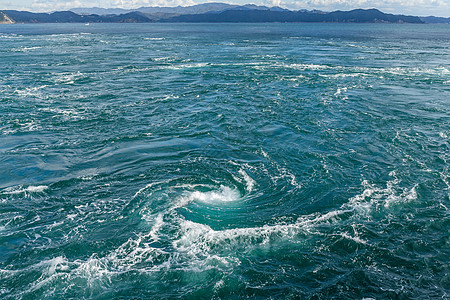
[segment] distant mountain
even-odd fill
[[[68,10],[70,11],[80,15],[89,15],[93,14],[100,15],[111,15],[113,14],[118,15],[131,12],[133,11],[137,11],[138,10],[133,10],[117,8],[108,8],[108,9],[96,7],[88,8],[81,7],[83,8],[73,8]]]
[[[184,6],[170,7],[142,7],[134,9],[129,9],[111,8],[107,9],[95,7],[91,8],[74,8],[69,10],[78,14],[95,14],[99,15],[122,14],[136,11],[148,14],[156,14],[160,13],[173,14],[200,14],[210,12],[216,12],[234,8],[239,6],[237,5],[232,5],[224,3],[206,3],[197,5],[182,7]]]
[[[223,3],[205,3],[202,4],[184,7],[180,6],[174,7],[143,7],[138,9],[138,11],[149,14],[160,13],[183,14],[199,14],[211,12],[221,11],[233,8],[237,6]]]
[[[437,23],[450,24],[450,18],[439,17],[429,16],[427,17],[420,17],[421,20],[426,23]]]
[[[78,14],[71,11],[65,11],[49,13],[33,13],[24,11],[8,10],[3,11],[4,15],[3,19],[8,18],[11,22],[24,23],[138,23],[161,22],[192,22],[197,23],[201,22],[210,23],[214,23],[223,22],[227,23],[234,22],[256,23],[261,22],[334,22],[357,23],[424,23],[419,17],[387,14],[375,9],[363,10],[365,9],[358,9],[350,11],[338,11],[327,13],[319,11],[292,11],[277,7],[268,8],[270,7],[252,5],[236,6],[223,10],[224,7],[229,7],[229,4],[212,3],[186,7],[171,8],[165,11],[151,11],[147,12],[135,11],[118,14],[98,15],[100,14]],[[182,14],[177,10],[178,8],[187,11],[207,11],[203,13],[196,13]],[[215,9],[223,8],[216,12]]]
[[[4,13],[17,23],[90,23],[141,23],[152,22],[154,21],[142,13],[136,12],[132,12],[124,14],[116,15],[101,16],[93,14],[91,15],[79,15],[70,11],[64,11],[47,14],[48,13],[33,13],[24,11],[4,10]]]
[[[290,10],[286,9],[276,6],[272,7],[263,6],[259,6],[252,4],[246,4],[248,5],[236,6],[222,10],[216,11],[209,11],[205,13],[214,14],[218,14],[227,11],[231,10],[240,11],[288,11]],[[186,14],[181,14],[184,15],[188,15]]]
[[[337,11],[329,13],[315,13],[300,11],[283,11],[261,10],[240,10],[230,9],[217,14],[208,14],[182,15],[160,20],[162,22],[203,22],[207,23],[236,22],[256,23],[261,22],[325,22],[358,23],[423,23],[419,17],[387,14],[375,9],[363,10],[365,9],[358,9],[350,11]]]
[[[290,10],[275,6],[275,7],[260,6],[252,4],[240,5],[234,5],[223,3],[206,3],[197,5],[182,7],[184,6],[170,7],[142,7],[134,9],[128,9],[112,8],[108,9],[95,7],[91,8],[74,8],[69,10],[75,13],[86,15],[93,14],[102,15],[119,14],[123,14],[136,11],[147,14],[174,14],[178,15],[191,14],[216,13],[232,9],[237,10],[261,10],[284,11],[288,11]]]
[[[280,7],[274,7],[260,6],[253,4],[247,4],[245,5],[232,7],[230,8],[225,9],[228,10],[242,10],[246,11],[255,10],[261,10],[268,11],[266,10],[277,11],[289,11],[288,9],[284,9]],[[224,11],[226,10],[221,10]]]

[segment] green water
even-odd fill
[[[442,25],[329,24],[93,24],[38,24],[0,26],[0,299],[245,299],[450,299],[450,212],[450,27]]]

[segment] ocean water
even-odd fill
[[[444,25],[334,24],[90,24],[38,24],[0,26],[0,299],[226,299],[450,299],[450,168],[450,26]]]

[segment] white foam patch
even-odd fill
[[[367,241],[366,241],[362,239],[357,236],[352,236],[347,233],[344,232],[344,233],[339,234],[344,238],[351,240],[357,243],[367,245]]]
[[[80,264],[77,269],[75,273],[77,273],[82,277],[86,278],[93,279],[107,275],[111,274],[111,272],[108,268],[106,263],[104,259],[100,259],[94,256],[91,256],[87,261]]]
[[[205,67],[209,65],[208,63],[189,63],[191,64],[186,64],[174,65],[163,67],[162,68],[178,70],[183,69],[197,68],[201,68]]]
[[[207,191],[199,191],[198,188],[208,189],[212,189],[213,187],[209,185],[199,184],[183,184],[168,188],[173,191],[179,190],[180,196],[176,197],[174,202],[167,207],[166,208],[166,213],[170,213],[180,208],[185,207],[190,203],[195,202],[200,202],[208,204],[224,204],[239,201],[242,197],[238,190],[227,186],[221,185],[219,189],[215,189]],[[145,191],[159,184],[160,183],[152,183],[140,189],[134,196],[133,199],[140,195],[145,193]],[[145,214],[144,218],[147,219],[153,215],[151,211],[147,211],[149,208],[145,208],[141,211]]]
[[[35,46],[37,47],[20,47],[11,49],[12,52],[28,52],[38,49],[43,48],[39,46]]]
[[[151,60],[158,61],[174,61],[178,58],[176,57],[166,56],[168,57],[160,57],[154,58]]]
[[[347,88],[345,87],[341,88],[338,88],[334,95],[337,96],[342,94],[343,93],[347,92]]]
[[[0,39],[15,39],[23,37],[21,36],[23,35],[13,34],[0,34]]]
[[[156,241],[160,239],[159,238],[158,234],[161,228],[164,224],[163,215],[161,212],[160,214],[158,214],[155,220],[155,222],[149,233],[149,235],[152,239]]]
[[[295,64],[278,64],[274,66],[277,67],[281,67],[294,69],[299,70],[323,70],[333,68],[331,67],[326,65],[310,64],[298,64],[293,63]]]
[[[56,75],[56,76],[54,80],[55,83],[64,84],[73,84],[75,81],[84,77],[86,77],[86,75],[78,71],[77,72],[71,73],[63,73]]]
[[[232,248],[241,246],[248,249],[248,246],[259,244],[265,244],[269,243],[272,234],[288,236],[294,235],[299,228],[297,224],[285,225],[278,225],[258,227],[240,228],[217,231],[206,225],[185,220],[180,223],[182,234],[180,238],[172,243],[179,252],[186,252],[191,255],[201,256],[211,252],[213,248],[216,251],[220,248]]]
[[[145,234],[134,239],[130,239],[101,260],[112,268],[120,272],[130,270],[132,269],[145,272],[149,272],[158,271],[162,268],[171,266],[171,256],[162,249],[150,246],[150,242],[154,241],[148,237],[152,234]],[[143,267],[135,267],[136,264],[139,264],[143,262],[149,262],[151,264],[145,268]]]
[[[416,185],[409,189],[405,188],[401,189],[397,185],[401,182],[396,178],[386,183],[386,188],[380,188],[373,184],[370,184],[366,179],[361,184],[366,188],[362,193],[351,198],[347,206],[353,208],[359,212],[367,215],[374,209],[379,209],[380,207],[389,208],[391,206],[409,202],[417,199]],[[395,176],[395,171],[392,175],[390,176]],[[402,190],[399,194],[398,190]]]
[[[40,108],[39,110],[52,113],[56,116],[60,115],[61,116],[62,116],[64,120],[70,120],[68,119],[77,120],[85,119],[85,118],[82,113],[82,112],[76,110],[72,108],[71,109],[67,109],[55,108],[48,107],[44,108]]]
[[[6,126],[0,128],[0,133],[3,135],[7,135],[14,134],[18,132],[30,132],[39,130],[42,128],[39,122],[40,121],[27,119],[24,120],[14,119]]]
[[[287,224],[279,224],[265,225],[258,227],[254,227],[238,228],[222,230],[214,230],[208,225],[198,223],[179,217],[177,221],[180,228],[180,234],[177,239],[173,241],[174,248],[181,253],[187,253],[191,256],[195,256],[199,257],[213,254],[210,252],[219,252],[224,249],[238,248],[244,251],[251,250],[252,248],[269,244],[277,240],[287,242],[294,243],[301,240],[295,238],[299,235],[321,234],[316,229],[317,225],[332,224],[339,221],[341,215],[351,211],[346,209],[339,209],[325,214],[316,213],[299,217],[295,223]]]
[[[42,86],[28,87],[21,89],[15,89],[14,92],[15,93],[20,96],[26,97],[33,96],[40,96],[42,93],[39,91],[48,87],[48,85],[40,85]]]
[[[370,74],[364,73],[339,73],[337,74],[318,74],[320,77],[337,79],[340,78],[347,78],[362,77],[366,77],[370,76]]]
[[[191,192],[187,197],[187,200],[185,201],[182,200],[183,203],[189,203],[194,201],[198,201],[208,203],[212,203],[233,202],[239,200],[241,197],[238,191],[229,187],[225,186],[221,186],[219,190],[217,191],[202,192],[198,191]]]
[[[31,286],[28,290],[21,292],[20,295],[25,295],[37,291],[45,286],[52,285],[54,281],[62,281],[82,279],[86,280],[87,287],[90,288],[100,281],[105,277],[110,276],[112,273],[107,267],[103,259],[99,259],[93,256],[84,262],[79,260],[76,260],[72,262],[68,261],[65,257],[61,256],[52,259],[43,261],[28,268],[22,271],[29,269],[37,270],[41,270],[42,274]]]
[[[68,263],[67,259],[66,259],[61,256],[60,256],[58,257],[57,257],[47,261],[45,261],[41,264],[48,264],[48,270],[47,268],[46,273],[47,275],[51,275],[55,274],[57,269],[60,270],[66,270],[68,269],[67,264]]]
[[[3,193],[6,194],[20,194],[25,193],[23,194],[37,193],[41,193],[48,189],[48,186],[42,185],[38,186],[32,186],[24,187],[20,186],[18,187],[14,187],[6,188]]]
[[[83,282],[84,280],[87,289],[101,287],[106,284],[111,277],[131,269],[139,271],[150,272],[158,270],[165,266],[167,267],[167,262],[154,266],[150,265],[149,269],[140,269],[135,265],[144,262],[151,262],[161,254],[161,250],[149,247],[142,241],[142,236],[135,241],[130,240],[108,255],[99,259],[95,254],[85,261],[81,260],[70,261],[66,258],[62,256],[43,261],[20,270],[14,270],[0,269],[0,276],[4,279],[11,278],[19,274],[40,271],[42,275],[34,281],[27,290],[22,291],[18,294],[22,296],[36,291],[44,287],[53,285],[55,281],[62,282]]]
[[[450,74],[450,69],[445,67],[428,68],[418,67],[412,68],[392,67],[393,68],[389,68],[381,69],[384,71],[388,73],[390,73],[394,75],[423,75],[421,74],[434,75],[444,76]]]
[[[49,260],[45,260],[20,270],[14,270],[0,269],[0,273],[3,278],[7,278],[16,276],[21,273],[26,272],[30,272],[38,270],[42,272],[40,277],[36,280],[31,285],[27,290],[21,291],[17,294],[24,295],[33,292],[52,282],[53,280],[58,278],[62,274],[58,271],[64,271],[68,270],[68,261],[64,257],[60,256]]]
[[[240,168],[239,173],[243,178],[244,179],[246,184],[246,189],[248,193],[252,192],[256,184],[255,180],[253,180],[242,168],[241,170]]]

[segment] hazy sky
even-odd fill
[[[450,0],[296,0],[223,0],[225,1],[217,0],[210,1],[206,0],[0,0],[0,9],[9,9],[26,10],[36,12],[46,12],[58,10],[64,10],[76,7],[92,7],[94,6],[106,8],[114,7],[127,8],[135,8],[143,6],[186,6],[208,2],[224,2],[234,4],[243,4],[252,3],[260,5],[274,6],[275,5],[291,9],[318,9],[327,11],[338,10],[348,10],[356,8],[377,8],[385,12],[407,14],[423,16],[432,15],[450,17]]]

